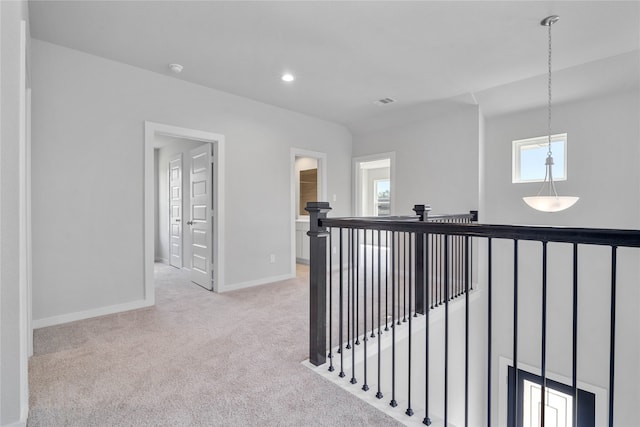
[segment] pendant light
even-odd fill
[[[553,161],[551,145],[551,101],[552,97],[551,84],[551,63],[552,53],[551,26],[559,20],[559,16],[553,15],[543,19],[540,24],[548,27],[548,150],[545,165],[546,170],[544,181],[536,196],[527,197],[523,197],[524,202],[532,208],[544,212],[556,212],[564,210],[572,206],[578,201],[579,197],[571,196],[558,196],[553,179],[552,167],[554,163]]]

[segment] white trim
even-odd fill
[[[69,313],[41,319],[34,319],[33,324],[35,329],[62,324],[80,320],[118,313],[152,306],[154,303],[150,303],[145,299],[114,305],[96,308],[79,312]]]
[[[294,274],[284,274],[286,275],[274,276],[269,277],[233,284],[229,285],[223,288],[218,290],[217,292],[222,293],[242,289],[257,286],[264,285],[287,280],[295,278],[297,276]]]
[[[512,359],[499,355],[498,401],[498,425],[502,426],[507,424],[508,407],[507,403],[508,395],[508,367],[513,365]],[[607,424],[608,406],[608,393],[606,389],[577,380],[577,386],[578,388],[595,394],[595,426],[604,426]],[[572,380],[562,375],[547,371],[546,376],[547,378],[563,384],[571,384]],[[518,361],[518,368],[539,376],[541,372],[539,368]]]
[[[156,134],[211,143],[214,149],[215,174],[214,203],[216,209],[214,219],[213,230],[216,237],[216,245],[213,249],[213,261],[214,276],[213,291],[218,292],[224,287],[225,281],[224,259],[225,247],[225,135],[145,121],[144,126],[144,138],[145,142],[144,153],[144,273],[144,290],[145,300],[150,306],[155,303],[153,268],[155,254],[154,243],[154,181],[153,177],[154,171],[153,151]]]
[[[295,165],[296,157],[307,157],[316,159],[318,162],[318,173],[320,185],[320,191],[318,197],[321,201],[327,201],[327,154],[325,153],[296,148],[292,147],[290,151],[290,196],[291,200],[290,216],[291,231],[290,240],[291,255],[290,274],[292,277],[296,277],[296,221],[297,217],[296,206],[296,186]]]
[[[29,279],[31,275],[29,269],[30,264],[28,235],[29,231],[27,210],[28,204],[27,184],[28,180],[27,153],[27,110],[28,106],[27,99],[28,95],[27,90],[27,38],[26,21],[20,20],[20,40],[19,109],[19,116],[18,179],[19,197],[18,206],[19,218],[18,223],[19,245],[19,346],[20,420],[27,420],[29,405],[28,360],[31,346],[29,341],[31,322],[30,292]]]
[[[32,90],[28,87],[26,97],[26,157],[25,161],[26,175],[26,195],[26,235],[27,277],[27,306],[28,312],[27,316],[28,328],[28,357],[33,356],[33,327],[32,323],[33,319],[33,290],[32,286],[33,259],[32,250],[33,246],[32,239],[32,183],[31,178],[32,174],[31,151],[32,153],[31,130],[31,122]]]
[[[396,154],[393,150],[392,152],[388,152],[362,156],[352,158],[352,183],[353,187],[352,210],[353,215],[358,216],[362,216],[361,210],[362,210],[358,201],[360,193],[359,188],[361,184],[360,181],[359,164],[379,160],[390,159],[390,190],[391,194],[390,203],[390,214],[395,216],[396,197],[397,199],[396,186],[396,175],[395,158]]]

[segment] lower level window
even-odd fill
[[[578,389],[577,396],[574,396],[572,388],[568,385],[547,379],[546,384],[545,411],[545,427],[574,427],[574,416],[578,416],[576,426],[585,427],[595,427],[595,397],[593,393]],[[541,377],[519,369],[517,379],[517,397],[516,393],[516,377],[514,367],[509,367],[508,380],[509,388],[508,427],[541,427],[541,388],[542,381]],[[514,410],[517,406],[517,418],[514,425]],[[577,408],[576,414],[574,415],[574,398]]]

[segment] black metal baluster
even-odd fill
[[[578,246],[575,242],[573,245],[573,310],[572,314],[573,322],[573,329],[572,333],[573,337],[572,344],[572,387],[573,403],[572,407],[573,417],[573,427],[577,427],[577,414],[578,400],[577,377],[577,337],[578,315]]]
[[[462,293],[463,279],[463,273],[462,252],[463,248],[462,241],[462,236],[455,236],[456,244],[456,255],[455,264],[457,272],[457,279],[455,283],[456,288],[455,291],[455,297],[459,297]]]
[[[440,305],[442,301],[442,291],[441,287],[442,283],[442,278],[441,253],[441,241],[442,235],[436,235],[436,264],[437,268],[436,275],[436,306]]]
[[[471,279],[470,284],[470,290],[473,290],[473,262],[472,262],[474,258],[473,257],[473,246],[474,238],[471,238],[470,253],[470,255],[469,256],[471,261],[470,266],[470,275]],[[469,222],[471,221],[467,221],[465,222]]]
[[[369,387],[367,383],[367,259],[366,255],[367,241],[367,231],[366,228],[363,232],[363,298],[364,296],[363,305],[363,319],[364,323],[363,327],[364,333],[363,337],[364,357],[364,383],[362,387],[362,391],[368,391]]]
[[[378,230],[378,335],[382,335],[381,326],[381,303],[382,299],[381,290],[381,230]],[[376,398],[380,399],[384,396],[381,391],[381,340],[378,336],[378,350],[377,359],[378,365],[377,380],[378,390],[377,388]]]
[[[344,308],[343,305],[344,295],[343,288],[344,283],[343,272],[344,268],[343,241],[343,229],[339,227],[339,244],[340,248],[339,255],[339,323],[339,346],[338,351],[340,354],[340,370],[339,377],[344,377],[345,373],[343,367],[344,358],[343,351],[343,312]]]
[[[611,305],[610,314],[611,318],[610,323],[610,361],[609,384],[609,427],[614,427],[614,382],[615,360],[615,332],[616,310],[616,292],[617,246],[612,246],[612,258],[611,265],[612,263],[611,276]]]
[[[517,352],[518,319],[518,240],[514,238],[514,303],[513,326],[513,362],[515,382],[514,391],[514,396],[518,396],[518,375]],[[518,414],[518,409],[516,401],[514,401],[512,426],[517,426]]]
[[[390,402],[390,406],[395,407],[398,405],[395,399],[395,336],[396,326],[394,325],[396,309],[395,300],[395,293],[396,289],[395,282],[396,278],[395,271],[396,263],[395,265],[396,256],[395,258],[396,248],[396,244],[395,233],[396,232],[392,231],[392,323],[392,390],[392,398]]]
[[[491,427],[491,395],[492,389],[491,385],[492,377],[492,372],[491,368],[492,364],[492,238],[487,238],[488,254],[488,270],[487,279],[488,289],[487,328],[487,334],[488,338],[487,347],[488,354],[487,359],[487,426]]]
[[[408,373],[407,381],[408,393],[408,406],[406,411],[406,415],[411,416],[415,413],[411,407],[411,367],[412,345],[412,319],[411,312],[412,286],[411,281],[412,283],[412,246],[411,242],[412,234],[409,234],[409,254],[408,258],[409,270],[408,301]]]
[[[351,247],[352,267],[352,302],[351,306],[352,314],[351,312],[352,324],[352,338],[353,342],[351,354],[352,358],[352,376],[350,380],[351,385],[357,383],[355,376],[355,356],[356,350],[355,346],[356,336],[356,315],[355,311],[356,307],[356,295],[355,291],[356,285],[356,280],[355,271],[359,268],[355,258],[356,250],[356,242],[355,235],[357,230],[353,229],[351,230],[352,240],[353,243]]]
[[[390,254],[388,249],[389,245],[389,231],[385,231],[385,241],[387,249],[385,256],[385,327],[384,331],[389,331],[388,320],[389,319],[388,312],[388,280],[389,274],[388,263]]]
[[[347,244],[347,311],[347,343],[345,347],[347,349],[351,349],[351,303],[352,297],[351,293],[352,283],[352,259],[351,255],[352,251],[352,230],[347,228],[347,235],[348,239]]]
[[[465,427],[468,427],[468,414],[469,392],[469,281],[470,283],[469,270],[469,236],[464,236],[464,260],[465,300],[465,411]]]
[[[546,331],[547,309],[547,242],[543,240],[542,245],[543,250],[542,287],[542,310],[541,317],[542,321],[541,342],[541,427],[545,427],[546,399]]]
[[[435,258],[434,253],[435,255],[434,236],[429,234],[429,239],[428,241],[431,246],[430,257],[430,264],[432,267],[430,270],[431,277],[430,278],[429,291],[431,295],[431,303],[429,307],[431,310],[434,307],[433,302],[435,299],[434,289],[434,285],[436,282],[433,277],[435,273],[436,269],[435,262]]]
[[[374,240],[375,235],[374,230],[371,230],[371,331],[370,338],[375,338],[374,329],[374,305],[375,295],[374,288],[375,284],[374,280],[375,274],[374,275],[375,269],[374,267],[375,263],[374,261],[375,259],[374,247],[375,249]],[[381,267],[378,263],[378,269]],[[378,248],[379,251],[379,245]]]
[[[422,423],[428,426],[431,425],[431,420],[429,416],[429,331],[430,323],[429,316],[432,305],[430,305],[429,296],[429,292],[425,292],[426,297],[425,306],[425,416]],[[432,269],[434,268],[429,269],[429,264],[428,261],[425,265],[426,272],[424,276],[427,281],[428,288],[432,289],[433,280],[430,275]],[[425,246],[425,259],[429,260],[429,240],[431,236],[427,234],[425,237],[427,243]],[[433,258],[433,245],[432,247],[431,255]],[[431,298],[433,298],[433,293],[431,293]],[[433,267],[433,261],[430,265]],[[431,277],[431,283],[429,283],[430,279]]]
[[[403,318],[402,322],[407,322],[407,301],[408,303],[407,296],[407,245],[406,238],[407,234],[406,231],[403,235],[403,263],[404,267],[403,272],[403,283],[404,287],[403,292],[404,292],[403,303],[404,308],[403,311]]]
[[[332,256],[333,246],[332,242],[333,228],[329,228],[329,266],[328,270],[329,280],[329,352],[328,356],[330,361],[330,365],[327,371],[334,372],[332,345],[333,345],[332,338],[332,327],[333,309],[332,276],[333,278],[332,269],[333,264],[332,261]]]
[[[449,348],[448,344],[449,322],[449,268],[444,268],[445,296],[445,332],[444,337],[445,341],[444,346],[444,426],[448,426],[448,354]],[[449,260],[449,240],[447,235],[444,235],[444,263],[445,267],[448,266]]]
[[[354,280],[355,286],[355,314],[354,318],[355,330],[355,345],[360,345],[359,335],[359,306],[360,308],[359,301],[360,303],[359,296],[360,272],[359,264],[360,258],[360,230],[354,230],[355,236],[355,282]]]
[[[401,290],[402,282],[400,274],[401,270],[402,260],[401,255],[403,246],[400,238],[405,232],[398,232],[396,236],[397,237],[396,246],[396,257],[397,255],[396,264],[396,268],[397,300],[397,325],[401,325],[401,321],[400,314],[402,313],[401,300]],[[394,320],[396,320],[394,315]]]

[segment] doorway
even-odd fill
[[[301,267],[309,263],[309,238],[306,234],[309,230],[309,217],[305,209],[306,203],[312,201],[326,201],[326,154],[324,153],[292,148],[291,153],[291,187],[292,237],[291,250],[292,254],[291,267],[291,275],[297,275]]]
[[[216,211],[211,191],[212,183],[214,183],[212,163],[215,158],[211,151],[211,144],[196,140],[157,135],[154,151],[156,170],[154,177],[156,181],[155,216],[155,261],[167,264],[180,269],[185,269],[191,277],[191,281],[207,289],[212,291],[212,243],[215,239],[212,229],[213,217],[212,213]]]
[[[194,238],[191,228],[182,233],[183,258],[184,266],[189,270],[194,282],[217,293],[224,285],[224,136],[212,133],[149,122],[145,122],[145,205],[144,254],[145,300],[150,304],[154,304],[154,260],[169,263],[170,256],[169,241],[170,220],[169,199],[169,158],[178,152],[182,153],[183,164],[182,185],[184,195],[181,215],[172,219],[180,219],[181,228],[190,227],[202,231],[202,227],[195,227],[187,222],[209,224],[210,232],[205,235],[206,245]],[[204,196],[210,199],[211,207],[202,209],[202,202],[189,196],[193,193],[198,197],[203,197],[202,188],[206,190]],[[193,251],[194,245],[207,246],[211,254],[208,258],[199,252]],[[160,207],[161,201],[159,194],[164,189],[167,193],[165,210]],[[204,263],[199,261],[194,269],[193,254],[205,259]],[[202,174],[203,166],[202,160],[206,157],[205,164],[210,166],[210,172]],[[166,243],[163,249],[157,247],[161,245],[166,235]],[[199,148],[209,155],[204,156],[198,150]],[[172,148],[161,153],[166,146]],[[191,191],[191,187],[196,187],[196,192]],[[191,256],[187,253],[191,248]]]
[[[383,153],[376,155],[354,158],[353,163],[354,201],[353,210],[357,216],[389,216],[394,214],[395,184],[394,173],[395,153]]]

